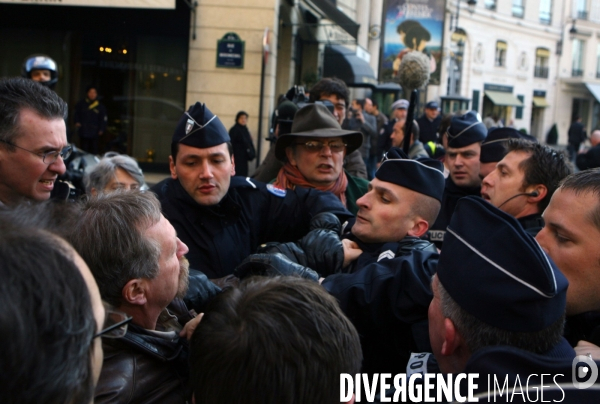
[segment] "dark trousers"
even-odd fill
[[[85,151],[92,154],[97,155],[98,153],[98,137],[92,138],[82,138],[84,137],[80,138],[80,148]]]

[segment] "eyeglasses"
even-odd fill
[[[340,141],[335,141],[327,143],[322,142],[318,141],[308,141],[304,143],[297,142],[296,145],[300,145],[305,147],[309,152],[320,152],[326,145],[330,149],[332,153],[338,153],[343,151],[347,145]]]
[[[95,334],[93,338],[99,337],[101,336],[107,338],[121,338],[127,333],[128,323],[132,321],[132,317],[128,317],[126,313],[117,310],[112,306],[105,302],[103,302],[105,310],[105,318],[102,330],[96,334]]]
[[[59,156],[65,161],[71,154],[73,150],[71,145],[66,146],[60,151],[51,151],[44,153],[35,152],[16,145],[6,141],[0,139],[0,141],[11,146],[27,151],[39,157],[42,157],[43,162],[48,165],[52,164],[57,160]]]

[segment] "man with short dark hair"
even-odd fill
[[[438,103],[434,101],[430,101],[425,105],[424,113],[421,117],[417,119],[417,123],[418,123],[421,131],[420,136],[422,142],[425,143],[431,142],[438,143],[438,131],[441,121],[441,116],[439,111],[439,107]]]
[[[377,137],[377,133],[376,129],[377,125],[375,117],[371,115],[364,110],[365,103],[365,99],[354,99],[349,114],[342,124],[342,128],[347,130],[358,131],[362,132],[363,140],[362,144],[359,149],[361,156],[367,167],[368,178],[372,180],[376,167],[368,164],[369,160],[371,143],[372,138]]]
[[[212,280],[230,275],[238,264],[265,242],[297,240],[308,231],[311,217],[325,211],[332,212],[344,221],[351,216],[339,200],[332,194],[312,189],[297,188],[293,190],[287,190],[246,178],[234,176],[235,166],[228,133],[218,117],[212,114],[205,104],[197,103],[182,116],[173,135],[170,160],[171,177],[155,185],[152,189],[158,196],[165,216],[177,230],[177,234],[190,250],[187,256],[192,268],[200,270]]]
[[[122,403],[137,402],[184,403],[190,400],[191,394],[187,387],[188,373],[187,356],[188,352],[187,343],[184,337],[196,326],[201,317],[193,318],[194,313],[188,311],[181,299],[186,294],[188,283],[188,264],[183,255],[188,251],[186,245],[179,240],[173,227],[160,212],[160,205],[154,194],[132,191],[102,194],[83,203],[79,223],[69,236],[70,241],[89,266],[97,282],[103,299],[132,318],[126,334],[119,339],[103,339],[104,357],[103,368],[95,395],[95,403]]]
[[[418,158],[429,157],[428,153],[425,150],[423,144],[419,139],[420,135],[420,129],[417,122],[413,120],[412,130],[411,128],[412,133],[409,139],[410,145],[408,153],[408,157],[414,159]],[[405,140],[404,132],[406,120],[400,120],[394,124],[393,131],[391,136],[392,146],[402,148]]]
[[[553,194],[558,187],[560,182],[571,173],[571,168],[567,158],[563,154],[545,146],[522,139],[511,139],[508,143],[508,154],[497,164],[495,169],[482,180],[481,196],[493,205],[516,218],[527,232],[534,236],[543,228],[544,224],[542,214],[548,205]]]
[[[452,216],[456,204],[460,198],[470,195],[480,196],[481,179],[479,178],[481,142],[486,138],[487,130],[484,124],[479,120],[475,111],[470,111],[461,116],[452,116],[450,125],[447,130],[448,143],[445,160],[450,172],[448,176],[440,213],[436,221],[431,227],[428,234],[429,240],[435,243],[438,248],[442,248],[446,228]]]
[[[4,308],[0,323],[0,361],[5,370],[0,373],[0,385],[3,397],[2,401],[27,404],[40,403],[92,403],[94,391],[100,372],[103,356],[100,335],[105,323],[105,312],[95,280],[86,264],[67,242],[47,231],[31,227],[13,219],[16,212],[4,212],[0,220],[0,278],[0,303]]]
[[[240,288],[224,292],[211,303],[202,322],[193,334],[191,361],[194,397],[196,404],[211,403],[254,403],[275,404],[292,402],[311,403],[338,403],[341,373],[355,374],[359,372],[362,358],[360,342],[355,328],[342,312],[334,298],[326,293],[318,284],[294,277],[278,277],[274,278],[254,278],[241,284]]]
[[[71,154],[71,147],[67,144],[66,131],[64,119],[67,113],[67,105],[55,92],[34,81],[23,78],[0,79],[0,205],[16,205],[25,200],[43,201],[58,193],[68,194],[68,185],[57,181],[58,176],[66,171],[64,160]]]
[[[311,88],[309,100],[313,103],[316,101],[328,101],[332,103],[334,108],[333,113],[341,126],[346,118],[346,111],[350,101],[346,84],[341,80],[337,78],[323,78]],[[367,179],[368,178],[366,166],[361,156],[360,152],[357,150],[345,156],[344,163],[344,169],[352,175],[356,177]]]

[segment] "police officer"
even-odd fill
[[[495,127],[489,130],[485,140],[481,143],[480,162],[480,178],[484,178],[495,169],[497,163],[504,158],[507,153],[507,147],[509,139],[523,139],[534,143],[538,143],[536,138],[532,136],[524,134],[511,127],[503,127],[499,128]]]
[[[170,164],[171,177],[155,185],[152,189],[158,196],[165,216],[175,228],[179,237],[189,248],[188,259],[192,268],[202,271],[210,278],[220,278],[231,274],[237,265],[260,245],[268,241],[290,241],[299,239],[307,232],[311,217],[321,212],[328,211],[338,216],[343,222],[351,216],[338,199],[332,194],[310,189],[285,190],[246,178],[236,177],[230,139],[227,131],[217,116],[212,114],[206,106],[198,102],[183,114],[172,137]]]
[[[470,195],[480,196],[481,180],[479,176],[481,143],[486,137],[488,128],[479,120],[475,111],[470,111],[463,115],[452,117],[450,125],[447,130],[448,144],[445,160],[450,172],[446,182],[442,206],[438,218],[430,228],[428,235],[429,240],[435,243],[438,248],[442,248],[446,228],[452,216],[456,204],[460,198]]]
[[[324,277],[329,271],[344,272],[325,277],[322,284],[340,303],[342,309],[358,330],[364,355],[362,372],[371,373],[403,373],[411,351],[429,348],[427,333],[427,307],[431,299],[429,284],[435,269],[437,250],[432,244],[419,239],[437,215],[444,188],[444,181],[441,162],[432,159],[410,160],[400,149],[392,148],[387,154],[370,185],[369,192],[357,201],[360,208],[350,234],[346,234],[343,241],[331,230],[336,228],[320,218],[321,223],[312,223],[322,228],[314,229],[295,245],[285,244],[270,249],[272,253],[278,252],[318,271]],[[291,269],[292,265],[283,263],[280,255],[259,254],[249,257],[235,272],[242,278],[249,272],[254,273],[248,264],[263,264],[267,274],[276,273],[283,274],[294,272],[301,276],[317,279],[318,275],[304,267]],[[342,261],[350,256],[356,258],[348,267]],[[342,250],[341,258],[334,252]]]
[[[52,89],[55,87],[58,81],[58,71],[56,62],[53,59],[46,55],[40,54],[34,54],[26,58],[22,67],[22,76],[33,80]]]
[[[532,387],[545,388],[544,397],[551,397],[548,384],[554,386],[559,398],[573,399],[571,392],[558,390],[554,384],[571,382],[571,365],[576,353],[562,336],[565,314],[568,281],[538,244],[522,227],[515,218],[476,197],[469,196],[459,201],[446,233],[444,249],[440,255],[432,286],[434,297],[429,308],[429,331],[431,344],[440,369],[444,373],[479,373],[479,391],[487,393],[487,375],[495,375],[502,385],[506,379],[511,390],[520,376],[523,389],[529,388],[528,394],[535,391]],[[540,374],[548,375],[545,379]]]

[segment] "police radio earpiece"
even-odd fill
[[[515,198],[520,196],[535,197],[539,196],[539,195],[538,191],[535,190],[529,193],[520,193],[513,196],[509,198],[500,205],[497,207],[499,208],[511,200]]]

